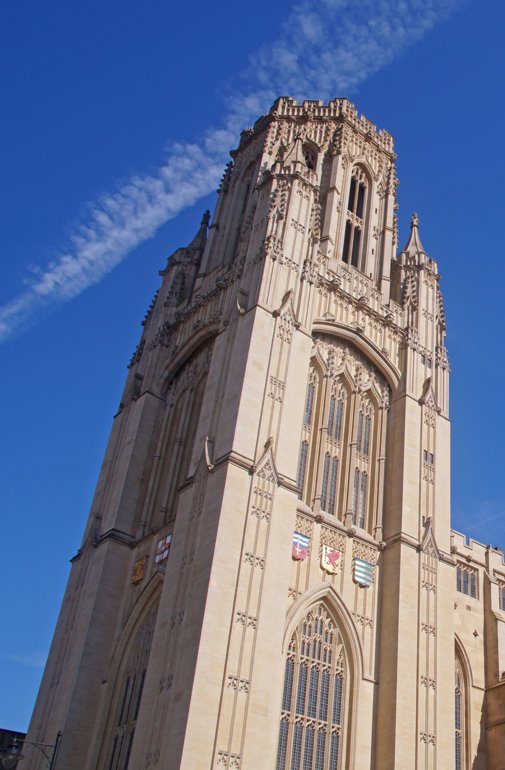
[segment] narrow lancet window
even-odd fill
[[[364,270],[363,241],[363,236],[365,223],[367,196],[367,180],[363,171],[356,165],[352,171],[347,210],[347,215],[342,256],[343,261],[361,270]]]
[[[466,695],[465,688],[465,684],[462,667],[458,654],[456,654],[455,665],[455,770],[466,770],[467,765],[466,761],[465,740],[466,721],[465,706]]]
[[[366,471],[361,472],[357,467],[354,474],[354,475],[352,510],[352,519],[354,524],[362,528],[365,527],[368,486],[368,476]]]

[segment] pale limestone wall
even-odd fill
[[[394,260],[397,243],[395,159],[391,135],[378,130],[345,99],[322,104],[281,99],[242,139],[222,182],[218,204],[207,236],[208,214],[191,244],[170,259],[132,361],[80,553],[75,562],[29,734],[37,741],[64,730],[58,769],[108,770],[127,656],[143,617],[160,602],[128,770],[159,766],[167,770],[273,770],[276,762],[285,661],[292,633],[310,608],[324,601],[343,639],[348,668],[340,768],[447,770],[454,766],[455,643],[465,674],[466,768],[499,768],[504,707],[500,679],[505,667],[505,612],[499,609],[498,586],[505,576],[502,554],[450,531],[450,433],[445,323],[437,264],[425,253],[414,216],[408,243]],[[318,362],[323,392],[333,376],[346,376],[354,412],[352,429],[339,451],[348,453],[347,478],[335,516],[321,510],[322,438],[313,470],[315,495],[298,489],[296,479],[310,360]],[[353,469],[357,459],[357,404],[362,393],[373,394],[376,411],[366,530],[353,523]],[[342,261],[346,223],[357,219],[346,207],[355,166],[367,184],[360,270]],[[474,568],[480,588],[476,599],[456,591],[457,563]],[[365,589],[352,578],[355,557],[373,564],[373,583]],[[301,562],[290,558],[294,530],[310,537],[309,555]],[[323,545],[341,551],[335,575],[320,567]],[[173,535],[169,559],[157,564],[154,551],[159,537]],[[178,457],[189,455],[187,474],[176,483]],[[132,572],[139,559],[146,559],[143,577],[133,585]],[[201,409],[191,394],[206,377]],[[324,436],[326,416],[323,411],[311,435]],[[315,154],[315,168],[309,168],[303,155],[308,146]],[[181,427],[196,424],[190,439]]]

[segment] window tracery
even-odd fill
[[[457,591],[465,594],[473,598],[478,598],[478,586],[477,581],[478,575],[477,570],[465,564],[459,563],[457,567],[456,581],[457,585]]]
[[[310,368],[303,413],[302,432],[298,454],[297,485],[305,503],[339,519],[349,525],[353,524],[371,532],[381,514],[382,488],[378,484],[379,464],[385,443],[388,402],[382,397],[388,390],[382,375],[359,352],[335,339],[325,336],[315,342],[317,352]]]
[[[342,743],[347,666],[342,638],[332,618],[324,605],[320,604],[307,613],[294,632],[289,647],[286,661],[276,770],[337,770],[341,765]]]

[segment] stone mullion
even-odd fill
[[[345,494],[346,503],[345,514],[345,526],[352,527],[353,523],[352,517],[353,513],[354,474],[357,463],[357,432],[359,415],[360,395],[358,391],[354,389],[350,402],[351,410],[349,422],[349,449],[347,453],[349,460],[347,470],[347,474]]]
[[[385,479],[387,425],[388,409],[383,406],[378,409],[378,418],[376,449],[376,467],[377,471],[376,492],[376,502],[373,531],[373,535],[376,540],[382,540],[384,495]]]
[[[328,375],[324,375],[320,381],[321,394],[319,400],[318,410],[314,415],[312,423],[313,438],[318,442],[317,450],[315,454],[314,483],[312,498],[315,513],[319,513],[321,509],[321,499],[322,483],[324,468],[324,455],[326,450],[327,438],[327,407],[331,390],[331,380]]]

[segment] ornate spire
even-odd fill
[[[202,252],[205,246],[210,218],[210,210],[206,210],[203,215],[199,229],[190,244],[186,248],[187,251],[197,251]]]
[[[419,223],[419,219],[418,214],[414,212],[411,218],[411,229],[408,241],[402,252],[407,253],[413,256],[420,253],[427,255],[427,253],[421,243],[418,229]]]
[[[210,211],[206,210],[203,215],[199,229],[188,246],[177,249],[172,255],[168,257],[167,264],[164,270],[160,271],[160,275],[166,275],[170,267],[174,267],[179,264],[189,265],[188,264],[198,265],[205,247],[207,238],[207,234],[210,218]]]
[[[293,142],[291,146],[288,150],[285,156],[283,161],[285,165],[292,162],[298,162],[305,166],[305,160],[303,152],[303,141],[302,136],[298,133],[294,138]]]

